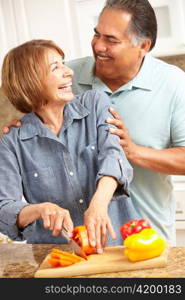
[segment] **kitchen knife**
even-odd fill
[[[76,255],[78,255],[87,260],[87,257],[84,251],[77,243],[74,239],[70,238],[67,231],[63,228],[61,231],[61,234],[65,237],[68,242],[68,243],[72,248]]]

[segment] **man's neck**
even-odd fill
[[[114,92],[120,88],[122,86],[126,84],[135,78],[138,73],[140,70],[143,63],[143,61],[142,61],[136,65],[134,69],[129,71],[127,74],[122,74],[119,76],[113,78],[109,77],[105,77],[104,74],[101,74],[96,71],[96,68],[95,71],[95,76],[96,76],[101,79],[102,82],[113,92]]]

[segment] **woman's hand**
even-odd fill
[[[103,205],[100,201],[102,200],[95,197],[93,197],[92,201],[89,207],[86,211],[84,215],[84,225],[86,226],[90,243],[92,247],[96,246],[97,252],[98,253],[102,253],[104,248],[106,244],[106,239],[107,229],[110,234],[113,240],[114,238],[115,240],[116,236],[114,230],[112,226],[111,221],[107,213],[107,209],[108,209],[107,205]]]
[[[71,219],[69,211],[56,205],[56,204],[48,202],[47,202],[36,204],[25,206],[19,213],[17,221],[18,227],[23,228],[30,224],[38,219],[42,219],[44,228],[52,231],[52,236],[57,236],[61,235],[61,231],[63,227],[68,231],[69,236],[73,235],[72,234],[73,228],[73,223]]]
[[[20,127],[21,125],[21,121],[17,120],[14,120],[10,122],[10,123],[3,127],[2,131],[4,134],[8,133],[12,126],[13,127]]]
[[[96,191],[91,200],[89,207],[84,214],[84,224],[87,228],[88,235],[91,246],[96,247],[98,253],[102,253],[106,243],[106,236],[108,230],[112,239],[116,239],[115,231],[114,230],[110,219],[108,215],[108,206],[117,187],[118,183],[116,179],[110,176],[104,176],[99,179]]]
[[[49,202],[45,202],[40,204],[39,205],[40,218],[42,218],[44,227],[45,228],[49,230],[52,230],[52,234],[53,236],[57,236],[61,235],[61,231],[63,227],[67,230],[70,235],[72,235],[73,227],[73,223],[71,219],[69,211],[66,209],[62,208],[55,204]]]

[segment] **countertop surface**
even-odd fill
[[[0,278],[32,278],[41,263],[53,247],[62,249],[66,251],[71,250],[68,245],[36,244],[22,244],[6,243],[4,244],[0,244]],[[166,267],[162,268],[139,270],[123,272],[111,273],[97,274],[86,276],[79,276],[77,277],[116,278],[181,278],[185,278],[185,247],[172,247],[169,251],[168,259],[168,263]]]

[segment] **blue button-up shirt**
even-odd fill
[[[0,145],[0,231],[6,234],[11,238],[15,240],[26,239],[28,243],[66,243],[64,237],[53,237],[51,231],[44,229],[42,219],[37,220],[22,230],[19,230],[16,225],[16,221],[17,215],[25,205],[40,203],[49,201],[69,210],[72,219],[75,226],[83,224],[83,216],[96,189],[96,183],[102,176],[106,175],[115,177],[120,184],[109,206],[109,214],[117,234],[118,238],[115,242],[108,239],[108,244],[121,244],[122,240],[119,233],[119,228],[121,224],[137,216],[128,195],[129,194],[128,187],[132,177],[132,169],[126,158],[124,153],[118,142],[118,137],[109,133],[108,129],[110,126],[105,121],[109,115],[108,110],[110,103],[109,97],[103,93],[95,91],[89,91],[79,96],[73,101],[65,105],[64,114],[64,124],[59,136],[54,135],[41,121],[34,113],[27,114],[22,119],[22,126],[19,128],[12,128],[9,134],[3,136]],[[22,201],[22,195],[26,199],[26,203]]]

